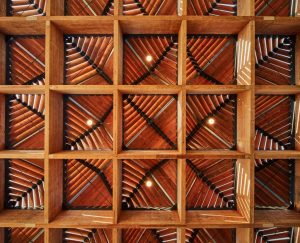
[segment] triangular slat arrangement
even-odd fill
[[[172,95],[123,95],[123,149],[170,149],[174,150],[177,149],[177,141],[176,143],[177,135],[177,97]]]
[[[294,193],[293,186],[295,174],[294,167],[294,160],[274,159],[255,159],[255,204],[257,208],[284,209],[293,207],[293,203]]]
[[[48,0],[6,0],[8,1],[7,6],[7,15],[10,16],[19,16],[23,17],[34,16],[45,16],[46,14],[46,8]]]
[[[127,0],[123,0],[123,14],[126,15],[177,15],[177,0]]]
[[[108,16],[106,15],[113,16],[114,14],[114,1],[112,0],[65,0],[65,15],[78,16]]]
[[[114,82],[112,81],[113,75],[113,39],[112,35],[65,35],[65,84],[79,85],[88,85],[111,84]]]
[[[18,94],[14,95],[9,95],[7,98],[7,108],[8,122],[6,125],[8,129],[7,137],[7,141],[6,145],[8,149],[35,150],[44,148],[44,120],[45,98],[44,94]]]
[[[297,0],[255,0],[255,15],[258,16],[295,16],[295,5]]]
[[[237,1],[240,1],[238,0],[218,0],[214,1],[208,0],[187,0],[188,5],[187,10],[188,15],[197,15],[201,16],[205,15],[214,16],[232,16],[237,15]]]
[[[163,210],[171,210],[176,209],[177,173],[177,164],[175,160],[163,159],[165,160],[123,160],[122,165],[122,205],[123,209],[140,209]]]
[[[257,35],[256,38],[255,47],[256,69],[255,73],[256,77],[255,82],[259,85],[289,85],[295,83],[295,37],[293,36]]]
[[[255,103],[255,126],[256,130],[255,139],[255,150],[285,150],[294,148],[294,96],[270,95],[257,95]]]
[[[165,242],[176,243],[177,241],[177,234],[176,229],[160,228],[162,229],[148,229],[144,228],[146,229],[123,229],[122,232],[122,242],[125,243],[131,243],[135,242],[144,243],[161,243]]]
[[[73,229],[69,228],[71,229],[64,229],[63,234],[63,242],[67,243],[80,242],[99,243],[111,243],[112,241],[112,230],[110,229],[93,229],[79,228]]]
[[[157,84],[164,84],[168,85],[177,83],[177,51],[178,49],[177,36],[169,35],[124,35],[124,75],[123,79],[124,84],[130,84],[135,85],[140,84],[144,85]]]
[[[187,84],[195,84],[199,85],[206,84],[215,84],[219,85],[224,84],[236,84],[235,52],[236,44],[236,35],[189,35],[187,39]]]
[[[64,208],[69,209],[85,209],[96,208],[107,209],[111,208],[112,204],[112,164],[111,160],[98,159],[90,160],[75,159],[71,159],[64,162]]]
[[[280,228],[274,227],[272,228],[265,228],[255,229],[255,236],[254,243],[267,243],[271,242],[286,243],[290,243],[294,242],[293,239],[293,228]]]
[[[112,135],[113,123],[113,99],[112,95],[65,95],[65,115],[65,150],[111,150],[113,141]]]
[[[186,107],[187,115],[187,137],[186,139],[187,149],[192,150],[222,149],[227,150],[235,149],[236,143],[236,95],[193,95],[187,95],[187,109]],[[209,123],[210,119],[213,119],[214,124]]]
[[[186,178],[186,194],[187,210],[196,209],[231,209],[235,208],[235,161],[223,159],[224,160],[198,159],[191,160],[187,160],[187,165],[186,169],[187,173]]]
[[[6,228],[5,242],[8,243],[44,243],[44,229],[38,228]]]
[[[7,196],[6,205],[7,208],[24,209],[44,209],[44,160],[26,160],[12,159],[6,161],[6,174],[7,178],[6,183],[6,198]]]
[[[203,229],[199,228],[201,229],[186,229],[185,240],[185,242],[194,243],[205,243],[209,242],[222,243],[226,243],[235,242],[235,229],[210,229],[212,228]]]
[[[7,58],[8,62],[7,83],[15,85],[45,85],[45,36],[7,36]]]

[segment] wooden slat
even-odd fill
[[[179,159],[177,162],[177,202],[178,212],[179,218],[181,223],[185,223],[186,217],[186,169],[185,171],[186,165],[186,161],[183,159]]]
[[[18,94],[16,93],[23,94],[44,94],[45,92],[45,86],[43,85],[2,85],[1,88],[0,93],[3,94]]]

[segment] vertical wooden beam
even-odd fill
[[[184,19],[181,23],[181,25],[178,36],[178,85],[185,85],[186,83],[186,56],[187,38],[187,21],[185,20]]]
[[[300,35],[299,33],[296,37],[295,55],[295,81],[296,85],[300,85]]]
[[[5,162],[2,158],[0,161],[0,212],[4,209],[5,199]]]
[[[45,201],[45,212],[48,223],[55,219],[56,216],[61,212],[63,200],[63,161],[61,160],[49,160],[47,164],[46,165],[47,175],[48,175],[45,179],[46,188]]]
[[[64,49],[63,34],[52,22],[48,21],[46,21],[46,41],[45,60],[45,64],[46,68],[45,73],[46,81],[46,85],[53,84],[57,85],[58,84],[63,84],[64,61]]]
[[[114,85],[122,84],[123,74],[123,36],[120,24],[118,20],[114,20],[114,58],[113,62],[114,64],[113,79]]]
[[[114,90],[114,105],[113,103],[114,108],[113,113],[114,117],[113,122],[113,146],[114,154],[116,155],[122,151],[122,134],[123,130],[122,123],[122,111],[123,113],[122,104],[122,94],[118,90]]]
[[[64,8],[65,0],[49,0],[51,1],[47,1],[47,10],[46,15],[49,16],[64,16]]]
[[[177,0],[178,10],[177,9],[177,14],[180,16],[187,16],[187,2],[190,0]]]
[[[184,159],[180,159],[176,162],[178,163],[177,170],[177,198],[178,212],[179,218],[181,223],[185,223],[186,219],[186,160]]]
[[[9,114],[6,114],[5,110],[5,105],[6,101],[5,96],[4,94],[0,94],[0,150],[4,150],[5,148],[5,132],[6,134],[5,127],[5,117]]]
[[[295,205],[295,210],[298,212],[300,212],[300,160],[296,160],[295,163],[295,203],[294,201]]]
[[[113,228],[112,231],[112,242],[115,243],[121,243],[122,241],[122,229],[118,228]]]
[[[240,85],[247,85],[254,84],[255,76],[255,58],[254,54],[255,50],[255,36],[254,21],[250,21],[238,35],[237,48],[236,57],[237,55],[237,84]]]
[[[114,16],[116,17],[120,15],[123,15],[123,0],[114,0]]]
[[[45,229],[45,243],[62,243],[63,241],[63,236],[62,229],[58,229],[49,228]]]
[[[236,191],[237,211],[250,223],[252,223],[253,219],[253,213],[252,211],[253,207],[253,203],[251,191],[251,184],[254,179],[251,175],[251,171],[253,163],[251,160],[247,159],[239,159],[236,163]]]
[[[114,224],[117,224],[121,213],[122,193],[122,161],[117,159],[118,158],[114,158],[113,161],[113,220]]]
[[[0,85],[5,84],[6,84],[6,45],[5,36],[4,34],[0,34]],[[3,2],[5,2],[4,0]]]
[[[177,228],[177,243],[183,243],[187,242],[185,240],[185,228]]]
[[[237,228],[236,231],[236,242],[239,243],[253,243],[253,229],[251,228]]]
[[[6,16],[7,14],[7,8],[6,10],[7,5],[7,1],[2,0],[1,2],[0,0],[0,18],[2,16]]]
[[[237,1],[237,15],[240,16],[253,16],[255,15],[254,10],[254,0],[241,0]]]

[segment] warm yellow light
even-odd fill
[[[88,119],[86,123],[88,126],[92,126],[93,125],[93,121],[89,119],[89,121]]]
[[[151,187],[152,186],[152,182],[153,181],[150,180],[146,181],[146,185],[147,187]]]
[[[153,59],[154,58],[150,55],[148,55],[147,54],[146,59],[147,62],[151,62]]]
[[[213,118],[209,118],[208,120],[208,124],[211,125],[213,125],[215,123],[215,119]]]

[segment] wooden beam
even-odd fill
[[[241,17],[231,16],[212,18],[205,16],[188,16],[187,18],[186,16],[187,22],[187,33],[190,34],[237,34],[248,24],[251,19],[250,17]]]
[[[48,2],[47,1],[47,6],[46,15],[49,16],[63,16],[64,14],[65,8],[64,10],[65,4],[65,2],[60,0],[52,0]]]
[[[116,228],[112,229],[112,242],[115,243],[121,243],[122,241],[122,229],[119,229]]]
[[[245,160],[239,159],[236,163],[236,195],[237,211],[244,217],[247,222],[251,223],[252,219],[251,214],[252,214],[251,209],[253,206],[253,198],[250,196],[254,193],[251,194],[251,190],[253,190],[253,184],[252,184],[254,176],[253,162],[249,160]]]
[[[46,39],[45,60],[45,64],[46,68],[45,73],[46,85],[53,84],[63,84],[64,76],[63,78],[64,68],[64,49],[63,34],[52,22],[48,21],[46,23]]]
[[[122,198],[122,161],[117,159],[113,159],[113,204],[113,221],[116,225],[117,224],[120,217],[121,212]]]
[[[179,219],[181,223],[185,223],[186,219],[186,161],[183,159],[179,159],[177,162],[177,207]]]
[[[300,225],[300,212],[298,212],[291,210],[255,210],[255,215],[254,226],[257,227],[299,227]]]
[[[300,33],[298,33],[296,37],[295,50],[295,83],[296,85],[300,85]]]
[[[7,114],[6,115],[5,109],[6,111],[5,106],[6,101],[5,95],[1,94],[0,95],[0,150],[4,150],[5,148],[5,140],[6,134],[5,136],[6,131],[5,127],[6,123],[5,118]]]
[[[6,35],[0,34],[0,85],[4,85],[6,82],[6,45],[5,36]],[[4,2],[3,0],[2,2]]]
[[[123,80],[123,35],[122,30],[120,24],[118,20],[114,20],[114,52],[113,61],[114,65],[113,70],[113,81],[115,85],[122,84]]]
[[[46,228],[45,231],[45,242],[50,243],[54,242],[57,243],[62,243],[63,241],[63,234],[62,229],[52,229]]]
[[[2,158],[0,161],[0,179],[1,177],[0,184],[0,214],[1,212],[4,208],[5,202],[5,162]]]
[[[45,165],[45,171],[47,171],[47,177],[45,177],[45,185],[46,189],[45,198],[45,213],[46,219],[48,223],[54,220],[59,213],[60,213],[62,209],[63,199],[63,161],[61,160],[48,160]]]
[[[300,160],[296,160],[295,163],[295,203],[294,201],[295,205],[295,210],[299,212],[300,212]]]
[[[186,61],[187,53],[186,55],[187,47],[187,21],[185,20],[183,20],[179,31],[178,42],[178,85],[185,85],[186,83]]]
[[[251,228],[237,228],[236,231],[236,242],[241,243],[252,243],[254,242],[253,235],[253,229]]]
[[[58,17],[51,17],[51,22],[65,34],[113,34],[113,22],[114,17],[112,16],[67,16],[69,17],[64,16],[60,16]]]
[[[0,18],[0,33],[7,35],[44,35],[45,33],[45,26],[46,18],[44,17],[37,17],[33,16],[31,17],[4,17]]]
[[[186,232],[185,228],[177,228],[177,243],[184,243],[186,242],[185,235],[185,230]]]
[[[239,33],[238,36],[236,56],[237,60],[237,84],[240,85],[248,85],[252,84],[253,81],[254,84],[255,76],[255,61],[254,56],[255,46],[254,23],[254,21],[250,21]]]
[[[237,15],[240,16],[253,16],[255,15],[254,10],[254,0],[245,0],[241,1],[237,1]]]

